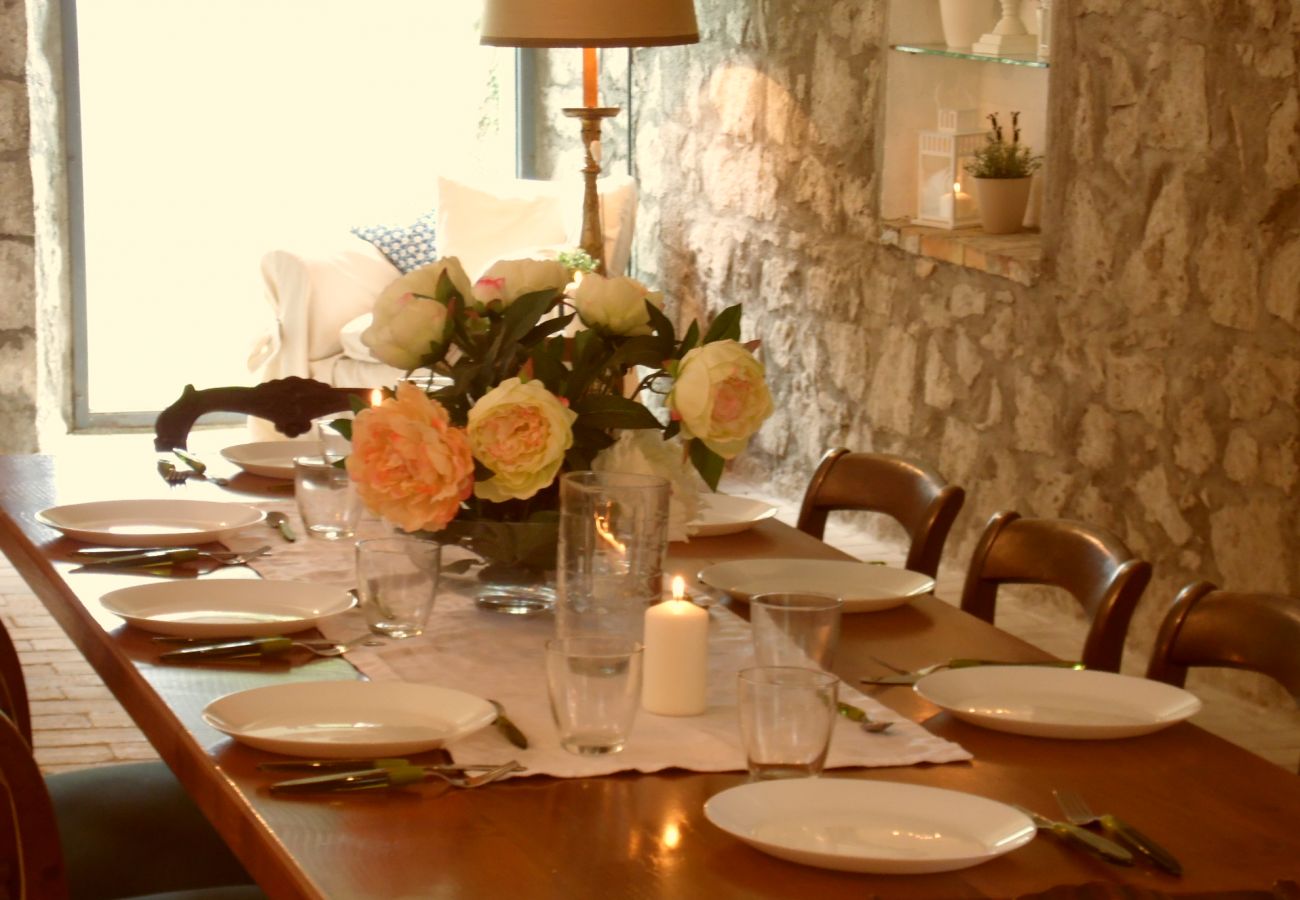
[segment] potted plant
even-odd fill
[[[1041,166],[1042,157],[1033,154],[1028,147],[1020,143],[1019,112],[1012,112],[1012,136],[1009,142],[1005,139],[1003,128],[996,113],[990,114],[991,129],[985,144],[976,151],[972,160],[965,168],[974,180],[983,231],[992,234],[1013,233],[1021,229],[1028,202],[1033,173]]]

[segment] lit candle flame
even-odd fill
[[[953,183],[953,193],[961,193],[961,182],[957,181]]]
[[[376,388],[371,390],[370,399],[370,404],[372,407],[376,407],[380,406],[383,400],[383,394],[380,388]]]
[[[610,527],[612,504],[611,502],[605,512],[596,512],[594,518],[595,528],[597,535],[614,549],[619,554],[623,556],[626,552],[626,545],[617,539]]]
[[[684,577],[677,575],[672,578],[671,587],[673,600],[680,601],[684,599],[685,591],[685,586]]]

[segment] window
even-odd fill
[[[430,209],[439,171],[515,174],[514,51],[478,46],[478,5],[457,0],[224,0],[219,4],[165,0],[65,0],[68,71],[76,302],[76,428],[146,424],[189,383],[207,387],[251,382],[245,361],[256,337],[271,323],[258,275],[259,257],[271,248],[296,246],[310,236]]]

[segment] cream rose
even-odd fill
[[[420,530],[440,530],[456,516],[461,502],[471,495],[474,483],[474,465],[466,432],[451,426],[445,409],[408,381],[397,386],[395,397],[358,413],[354,419],[351,452],[346,461],[347,470],[367,508],[409,532]]]
[[[424,358],[446,339],[447,310],[444,304],[432,299],[443,272],[447,273],[455,290],[468,301],[473,295],[472,286],[458,259],[450,257],[406,273],[383,290],[375,304],[372,324],[361,334],[361,340],[379,360],[391,366],[409,371],[420,366]]]
[[[765,381],[765,369],[752,353],[737,341],[723,340],[702,345],[688,352],[678,364],[675,381],[667,399],[669,408],[681,423],[684,436],[701,439],[709,449],[726,459],[732,459],[744,449],[749,439],[773,411],[772,399]]]
[[[687,460],[685,450],[679,442],[664,440],[661,432],[656,429],[634,429],[620,432],[615,443],[600,452],[592,462],[592,470],[599,471],[657,475],[668,480],[671,486],[669,513],[668,536],[671,541],[686,541],[689,536],[688,524],[697,516],[700,504],[699,495],[705,488],[702,480]]]
[[[573,301],[580,318],[590,328],[612,335],[629,336],[650,334],[649,317],[645,304],[648,299],[658,310],[663,308],[663,296],[661,292],[651,291],[638,281],[628,277],[609,278],[593,273],[584,275],[574,292]]]
[[[493,502],[531,497],[553,481],[563,461],[565,452],[573,443],[572,424],[577,416],[539,382],[511,378],[502,382],[477,401],[468,414],[467,431],[473,456],[494,473],[493,478],[475,483],[475,496]]]
[[[562,291],[569,282],[569,269],[563,264],[554,260],[519,259],[498,261],[488,268],[473,286],[474,298],[488,307],[495,303],[503,309],[511,305],[521,296],[544,290]]]

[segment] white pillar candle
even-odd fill
[[[708,613],[684,598],[684,580],[678,575],[672,582],[673,597],[649,608],[645,613],[642,706],[648,712],[660,715],[687,716],[704,714],[707,706]]]

